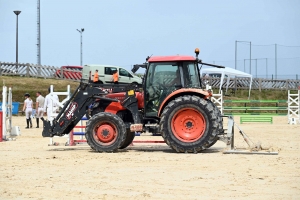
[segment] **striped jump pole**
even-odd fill
[[[288,109],[287,102],[286,100],[224,100],[224,103],[235,104],[242,104],[245,106],[229,106],[227,105],[223,107],[223,109],[225,113],[225,115],[268,115],[279,116],[283,115],[286,116],[287,114]],[[260,106],[261,102],[262,103],[271,104],[277,104],[274,106]],[[279,104],[286,104],[283,106],[279,106]],[[255,106],[258,102],[259,106]],[[250,104],[252,105],[250,107],[249,103]]]
[[[84,117],[80,120],[79,125],[76,125],[72,131],[69,133],[69,137],[67,142],[66,145],[67,146],[74,146],[79,143],[86,143],[86,140],[82,138],[85,134],[86,133],[82,131],[87,127],[81,123],[83,122],[81,121],[89,120],[85,117]],[[164,141],[154,140],[136,140],[131,143],[166,143]],[[78,140],[79,139],[74,139],[74,136],[80,136],[82,137]],[[81,130],[78,132],[73,130],[78,127]],[[143,136],[139,133],[136,133],[135,136]],[[154,136],[162,136],[160,135],[151,135]],[[149,136],[148,134],[147,136]],[[132,145],[134,144],[130,144]]]
[[[84,117],[80,120],[79,125],[75,126],[74,128],[69,134],[68,142],[65,144],[68,146],[75,146],[77,142],[78,143],[84,143],[87,141],[83,139],[84,134],[83,129],[87,128],[86,127],[86,126],[82,124],[82,120],[83,121],[89,120],[85,117]],[[74,139],[74,136],[80,136],[82,137],[78,140]],[[79,132],[75,132],[74,129],[76,128],[80,128],[80,131]]]
[[[1,141],[15,140],[15,136],[16,136],[20,134],[19,131],[17,132],[14,130],[19,130],[19,127],[12,127],[12,91],[11,87],[7,88],[6,86],[3,86],[2,95],[2,106],[0,110],[2,111],[1,124],[1,133],[2,131],[1,137]]]
[[[2,126],[3,128],[2,117],[3,114],[1,110],[0,112],[0,119],[1,117],[0,124],[0,142],[4,141],[3,140],[3,133]]]

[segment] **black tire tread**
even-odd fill
[[[123,149],[127,147],[131,144],[135,137],[135,132],[130,132],[129,128],[127,131],[127,135],[125,140],[123,144],[122,144],[120,148],[119,146],[119,149]]]
[[[218,130],[219,126],[218,117],[216,116],[214,107],[211,102],[204,99],[198,96],[188,95],[177,97],[177,98],[168,103],[169,104],[165,107],[161,116],[160,125],[160,131],[165,142],[173,149],[177,152],[184,153],[197,153],[207,148],[214,142],[216,137],[218,134]],[[175,139],[168,126],[168,121],[173,116],[170,116],[171,112],[179,106],[188,104],[192,104],[193,106],[197,106],[202,109],[205,113],[204,114],[208,117],[207,123],[209,123],[209,129],[198,141],[191,143],[184,143],[176,139]]]
[[[213,105],[214,109],[214,112],[218,119],[217,122],[218,120],[218,136],[217,134],[216,136],[213,143],[212,143],[206,148],[209,148],[215,144],[219,139],[219,135],[218,137],[219,134],[223,132],[223,118],[220,116],[222,115],[219,109],[211,100],[206,100],[209,102]]]
[[[98,152],[106,152],[110,153],[116,151],[121,146],[122,146],[125,141],[126,137],[126,128],[124,123],[122,119],[116,115],[111,113],[103,112],[99,112],[91,117],[89,121],[87,122],[85,135],[88,145],[94,150]],[[93,132],[94,125],[101,120],[111,121],[110,122],[110,123],[114,123],[118,130],[118,137],[116,141],[112,145],[108,146],[103,146],[96,142],[92,136]]]

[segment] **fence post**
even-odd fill
[[[28,62],[26,65],[26,77],[29,77],[29,70],[30,64]]]
[[[286,82],[286,89],[289,90],[289,79],[287,79]]]
[[[261,93],[262,86],[262,82],[260,77],[259,79],[259,90]]]
[[[42,76],[41,75],[41,65],[36,65],[37,71],[37,76],[36,77]]]
[[[60,79],[64,79],[63,74],[64,74],[63,70],[65,69],[61,68],[60,73]]]
[[[237,80],[235,76],[234,80],[235,84],[235,94],[237,90]]]

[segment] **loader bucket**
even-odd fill
[[[52,134],[51,126],[52,127],[50,123],[50,121],[46,120],[43,118],[40,119],[43,121],[43,129],[42,136],[45,137],[50,137],[54,136]]]

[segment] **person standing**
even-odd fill
[[[23,112],[25,112],[26,118],[27,127],[24,128],[28,129],[29,128],[29,124],[30,124],[30,128],[32,128],[32,123],[31,118],[32,112],[33,102],[31,98],[30,99],[30,94],[27,93],[24,95],[25,99],[23,108]]]
[[[116,69],[113,74],[113,80],[114,84],[118,84],[119,77]]]
[[[36,121],[37,125],[36,128],[39,128],[39,118],[43,117],[44,111],[44,105],[45,99],[41,94],[41,92],[37,92],[36,95],[37,96],[36,101]]]
[[[49,94],[48,95],[47,94],[45,98],[43,111],[47,113],[47,117],[48,121],[52,121],[53,119],[52,114],[56,112],[57,107],[59,100],[58,96],[56,94],[52,94],[50,90],[50,87],[48,90]]]
[[[99,81],[99,77],[98,70],[96,69],[94,74],[93,83],[98,83]]]

